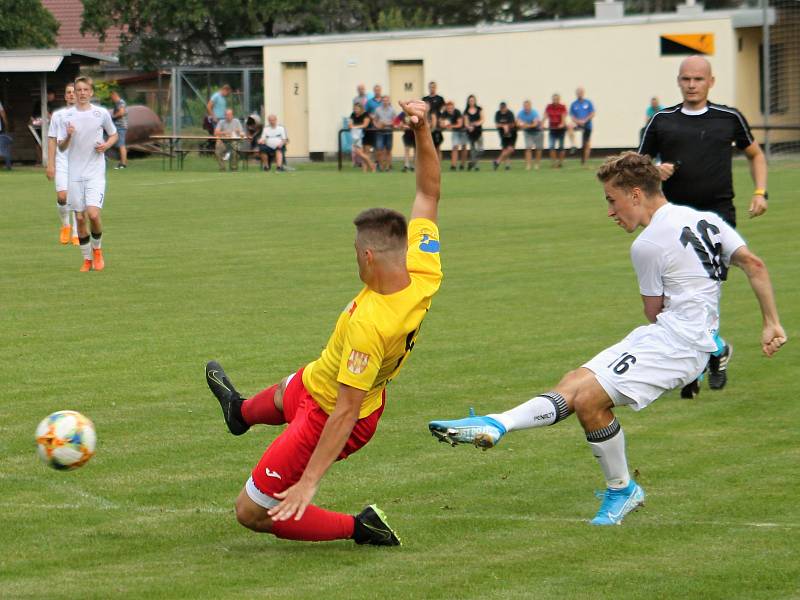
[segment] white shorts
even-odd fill
[[[68,174],[66,170],[59,169],[57,165],[55,173],[55,188],[56,192],[64,192],[68,190]]]
[[[688,384],[696,379],[707,365],[710,353],[692,347],[682,339],[659,324],[637,327],[625,339],[601,352],[582,366],[593,372],[597,380],[607,393],[615,405],[628,405],[634,410],[641,410],[668,391]]]
[[[102,179],[96,179],[80,181],[70,181],[68,189],[68,204],[71,210],[78,212],[84,212],[88,206],[92,206],[103,209],[105,189],[105,178]]]

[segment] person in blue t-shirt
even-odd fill
[[[541,118],[538,112],[532,108],[531,100],[524,100],[523,107],[517,114],[517,127],[524,132],[526,171],[531,169],[532,148],[535,148],[536,154],[534,170],[539,170],[544,141]]]
[[[582,131],[582,148],[581,163],[583,164],[588,160],[591,148],[591,144],[590,140],[593,127],[593,120],[595,116],[595,109],[592,102],[585,97],[585,92],[584,88],[580,87],[576,89],[576,99],[571,103],[569,112],[573,123],[573,128]]]
[[[207,120],[215,127],[217,123],[224,119],[227,108],[227,98],[233,90],[229,84],[224,84],[220,89],[211,96],[207,104]]]
[[[649,105],[646,110],[645,122],[644,126],[640,130],[640,134],[639,143],[641,144],[645,129],[647,125],[655,114],[660,111],[664,108],[660,103],[658,97],[652,97]]]

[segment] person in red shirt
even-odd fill
[[[566,126],[567,107],[561,103],[559,94],[553,94],[552,101],[545,109],[545,118],[549,132],[549,143],[551,163],[554,168],[561,168],[565,157],[564,140],[567,124]]]

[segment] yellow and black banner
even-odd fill
[[[661,50],[661,55],[686,55],[693,54],[710,55],[714,54],[715,46],[713,33],[699,33],[697,34],[666,34],[660,36]]]

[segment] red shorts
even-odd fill
[[[329,415],[323,411],[303,385],[302,378],[303,368],[291,378],[283,394],[283,412],[289,425],[269,446],[252,472],[251,477],[257,491],[267,496],[272,496],[292,486],[300,479],[317,444]],[[373,437],[385,405],[385,394],[381,407],[368,416],[357,421],[344,447],[337,460],[343,459],[363,447]]]

